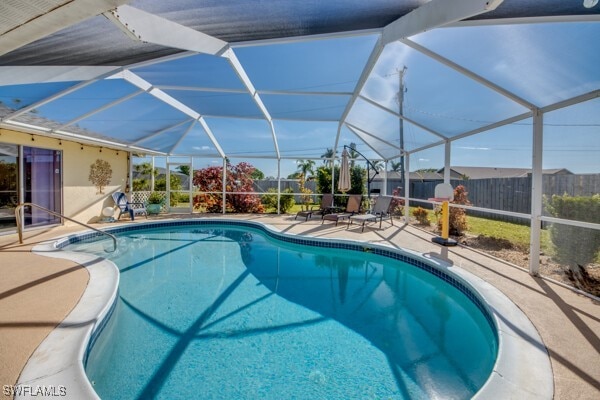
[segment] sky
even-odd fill
[[[402,112],[412,123],[404,120],[402,139],[409,152],[464,133],[527,112],[528,108],[398,41],[386,46],[345,120],[353,129],[341,126],[339,122],[376,40],[375,34],[343,38],[279,44],[234,46],[234,51],[273,120],[272,128],[229,63],[223,58],[205,55],[197,55],[132,69],[136,74],[201,114],[210,130],[232,162],[249,161],[269,176],[277,176],[277,162],[263,157],[275,157],[274,130],[281,156],[281,177],[295,172],[297,159],[318,158],[329,148],[333,148],[339,131],[337,151],[353,142],[370,159],[393,158],[398,156],[400,121],[385,109],[398,113],[399,71],[405,68]],[[600,23],[551,23],[547,24],[521,24],[437,29],[409,38],[414,42],[462,66],[538,107],[544,107],[600,88],[600,41],[589,39],[600,37]],[[136,94],[137,88],[119,78],[101,81],[37,108],[34,114],[66,124],[93,110],[128,96],[126,100],[74,123],[78,127],[159,151],[200,156],[194,163],[200,166],[221,165],[217,150],[202,125],[147,93]],[[600,173],[600,98],[544,114],[544,168],[566,168],[576,173]],[[532,140],[532,119],[528,118],[499,128],[452,142],[451,165],[531,168]],[[43,84],[0,86],[0,101],[10,107],[24,107],[72,85],[77,82],[55,82]],[[410,169],[442,168],[443,164],[443,145],[410,154]]]

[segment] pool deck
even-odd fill
[[[369,224],[362,233],[359,225],[351,225],[348,230],[345,223],[335,224],[327,220],[323,225],[320,218],[294,220],[294,216],[256,215],[227,215],[226,218],[260,221],[286,233],[319,237],[349,239],[381,243],[412,250],[450,261],[455,265],[474,274],[496,287],[514,302],[528,317],[538,331],[548,350],[554,375],[554,399],[600,399],[600,303],[551,281],[531,276],[523,269],[465,247],[442,247],[432,243],[430,234],[414,227],[403,225],[398,220],[393,227],[384,221],[382,230],[377,229],[378,224]],[[25,363],[39,344],[66,316],[79,300],[88,282],[89,276],[85,268],[73,262],[36,255],[31,252],[32,246],[82,230],[79,226],[65,226],[25,232],[24,244],[20,245],[16,234],[0,236],[0,371],[0,385],[14,385]],[[163,215],[149,219],[201,217],[186,215]],[[109,227],[117,224],[98,224],[94,227]],[[137,222],[146,222],[146,218],[138,218]],[[131,222],[124,219],[118,224]],[[7,398],[2,390],[2,398]]]

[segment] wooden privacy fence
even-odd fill
[[[477,207],[528,214],[531,212],[531,176],[514,178],[496,178],[469,180],[451,180],[451,185],[455,187],[462,184],[468,192],[468,198],[472,205]],[[543,194],[548,197],[554,195],[589,196],[600,193],[600,174],[583,174],[579,175],[543,175]],[[442,181],[410,181],[409,197],[419,199],[426,199],[434,197],[435,186]],[[468,214],[498,220],[523,223],[527,221],[516,217],[494,214],[469,209]],[[392,194],[393,190],[401,185],[400,180],[388,180],[387,194]],[[383,181],[376,181],[370,186],[374,188],[382,188]],[[431,209],[432,205],[428,203],[413,202],[418,205]],[[400,195],[405,195],[402,190]]]

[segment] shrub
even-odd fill
[[[165,195],[158,192],[152,192],[148,198],[148,204],[163,204]]]
[[[395,188],[392,192],[393,197],[391,202],[391,206],[390,210],[391,214],[398,216],[403,216],[403,211],[405,203],[403,198],[399,198],[400,194],[400,188]]]
[[[242,162],[236,165],[227,164],[226,183],[226,196],[225,200],[226,204],[226,210],[230,212],[245,213],[263,213],[264,209],[259,196],[254,193],[253,182],[251,175],[255,168],[250,164]],[[213,192],[222,190],[222,185],[223,167],[219,166],[215,166],[193,171],[193,183],[199,192]],[[209,212],[221,212],[222,204],[221,206],[222,196],[220,193],[200,193],[195,195],[193,200],[195,208],[200,209],[204,208]],[[235,194],[229,192],[239,192]]]
[[[283,191],[281,195],[279,204],[281,213],[285,213],[295,205],[295,202],[293,193],[293,189],[288,188]],[[261,195],[261,202],[266,208],[277,209],[277,189],[273,188],[268,189],[268,194]]]
[[[556,249],[556,260],[569,266],[572,271],[578,271],[577,265],[584,266],[594,261],[600,249],[600,231],[592,229],[558,224],[553,224],[550,230],[550,237]],[[585,222],[600,223],[600,195],[585,197],[581,196],[573,197],[566,194],[562,196],[553,195],[550,200],[545,199],[546,210],[554,217]]]
[[[461,236],[468,228],[466,216],[466,210],[462,208],[449,207],[449,235]],[[450,203],[454,204],[469,205],[471,204],[468,198],[468,193],[463,185],[458,185],[454,190],[454,200]],[[434,212],[438,220],[437,224],[440,231],[442,230],[441,206],[437,206]]]
[[[417,220],[420,224],[429,226],[430,225],[430,221],[428,211],[421,207],[417,207],[417,208],[413,210],[412,214]]]

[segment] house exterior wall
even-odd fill
[[[124,191],[126,183],[128,170],[128,152],[120,151],[81,144],[76,142],[4,129],[0,129],[0,142],[50,149],[62,151],[62,207],[64,215],[84,223],[92,223],[99,220],[103,207],[115,205],[110,196],[114,191]],[[103,189],[103,193],[98,193],[97,188],[89,180],[90,166],[98,159],[106,161],[110,164],[112,171],[112,177],[108,186]],[[73,224],[65,220],[65,225]]]

